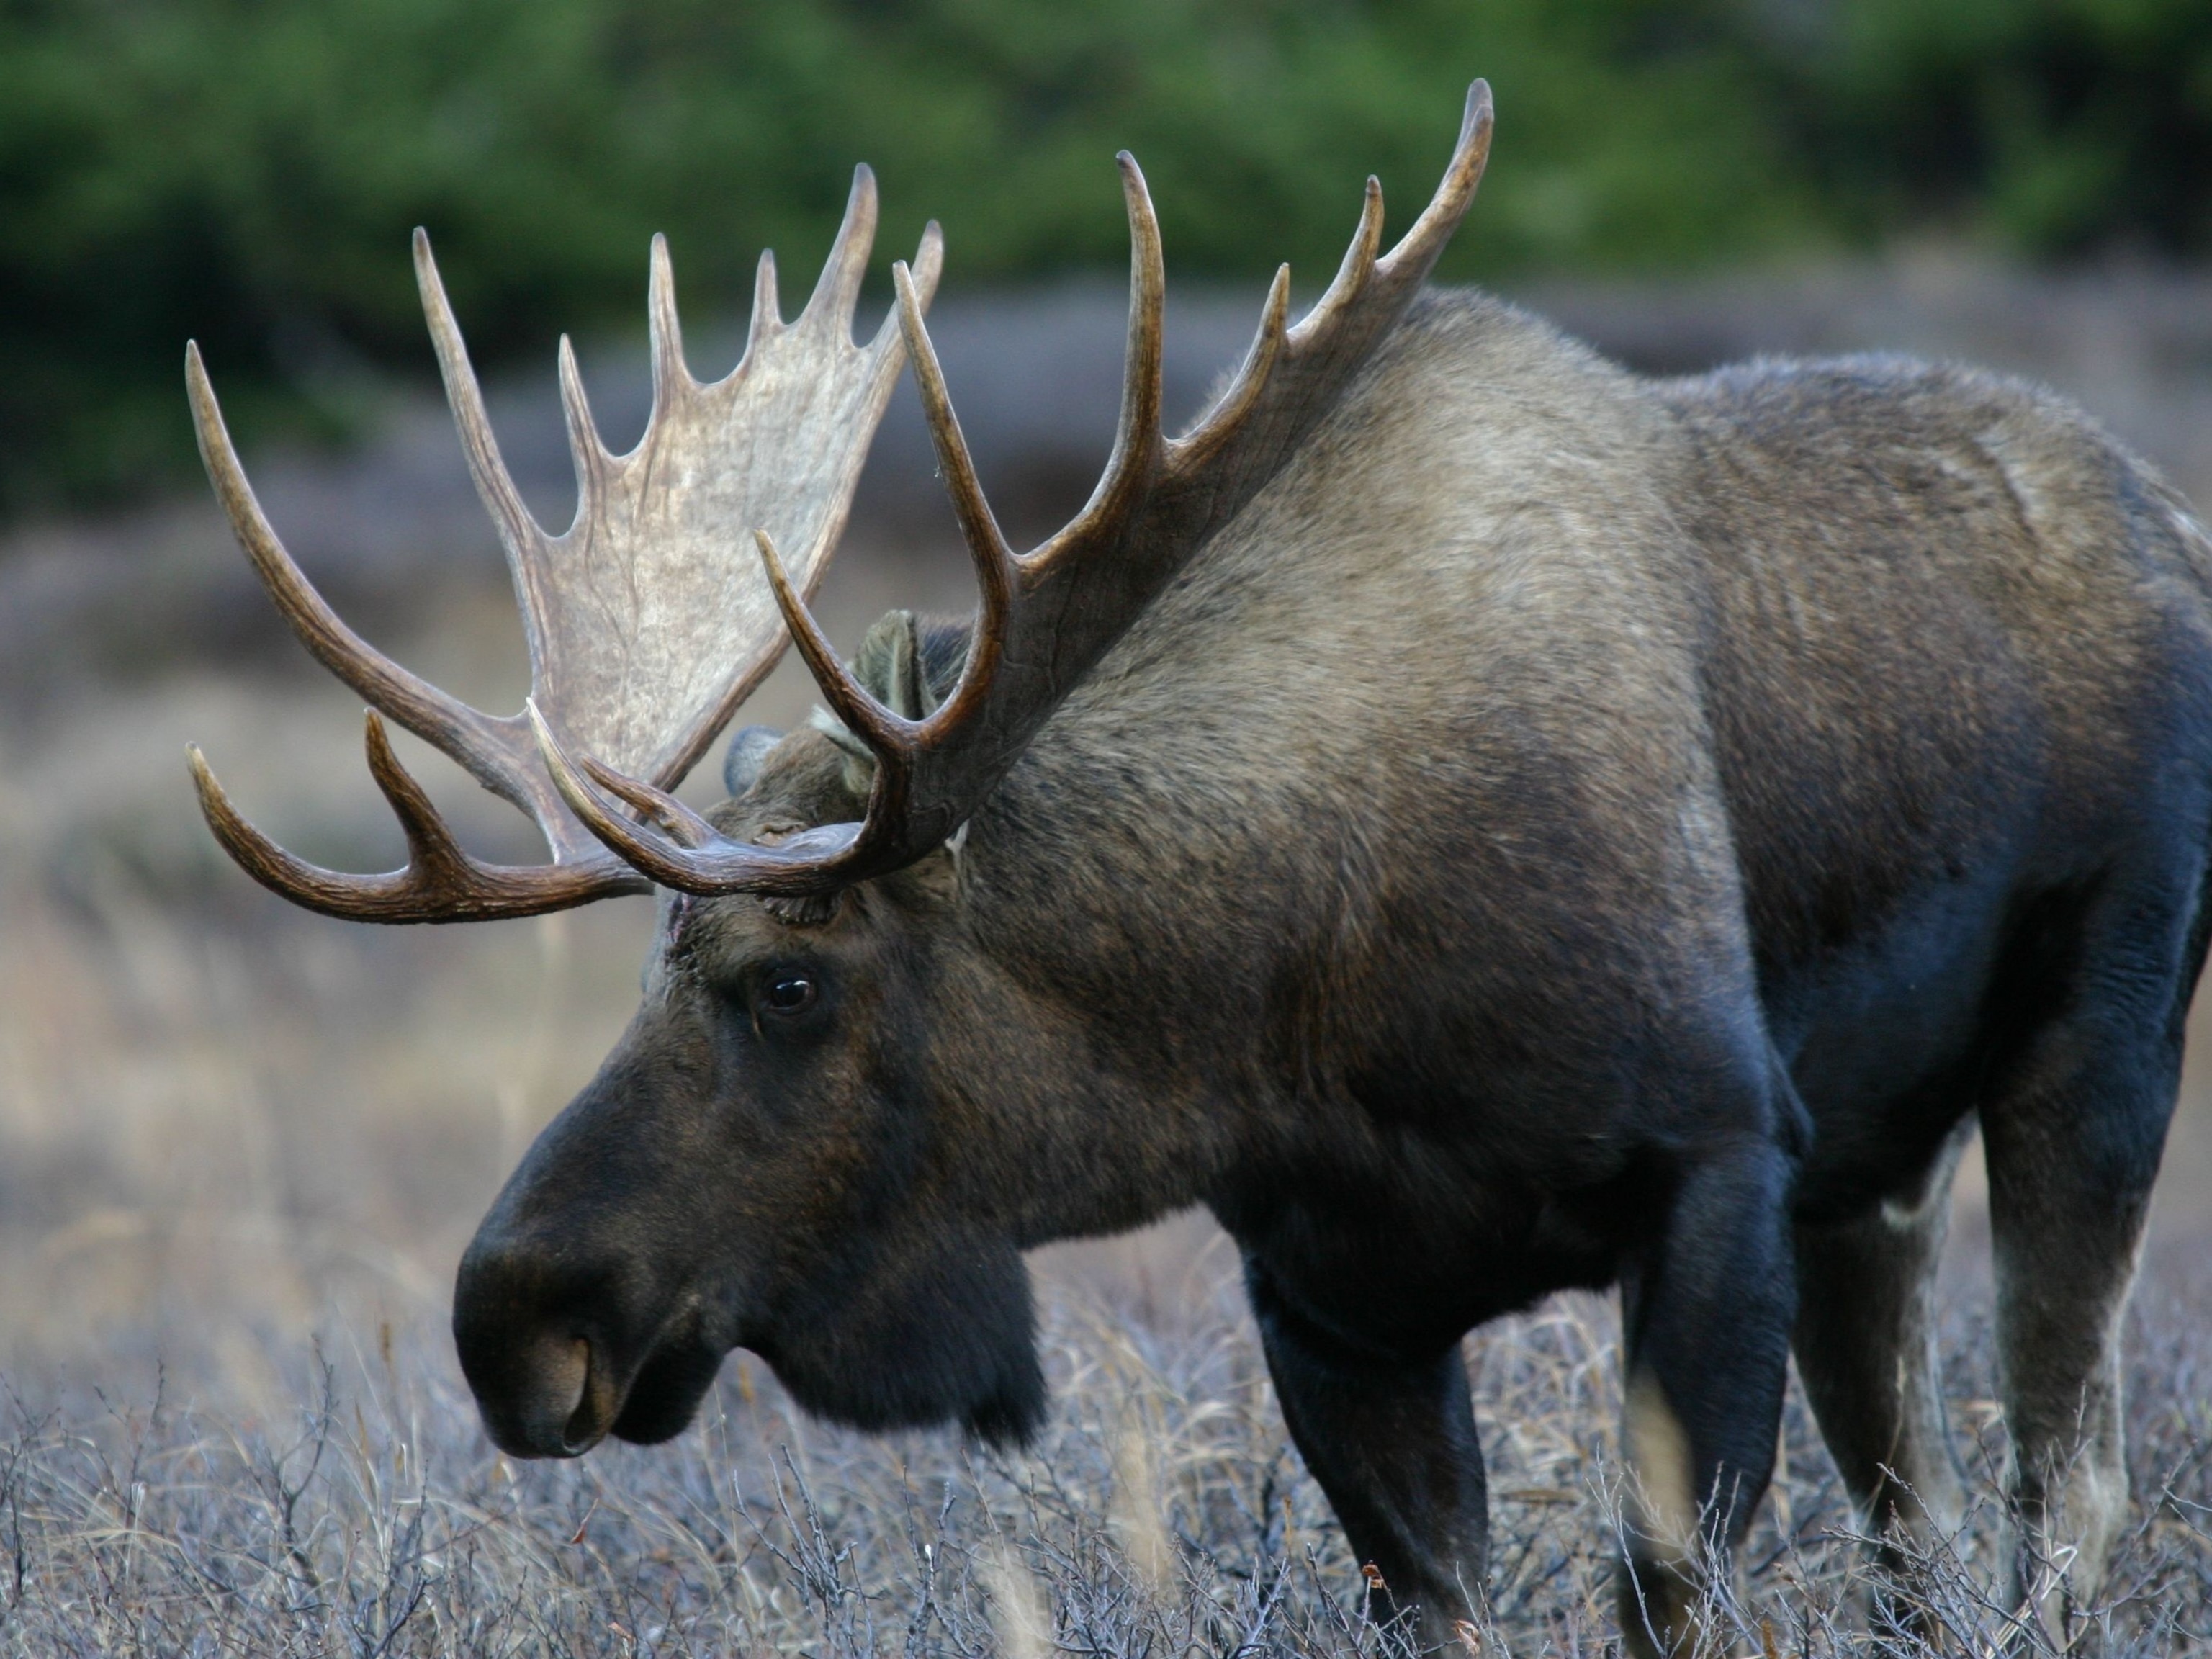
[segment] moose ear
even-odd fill
[[[727,746],[723,766],[723,781],[726,793],[733,799],[745,793],[753,785],[769,751],[781,741],[782,734],[775,729],[763,725],[748,725],[733,734]]]
[[[868,696],[899,718],[918,723],[932,715],[958,684],[969,652],[970,625],[966,620],[922,619],[903,609],[887,612],[869,630],[851,664],[853,678]],[[845,786],[862,803],[868,798],[875,763],[873,751],[833,715],[817,707],[811,721],[845,753]]]
[[[913,611],[895,609],[871,627],[851,665],[853,678],[869,696],[899,718],[917,722],[933,712],[940,700],[933,690],[924,661],[922,629]],[[833,715],[817,707],[811,721],[843,750],[845,782],[849,792],[863,802],[868,798],[875,764],[873,751]]]
[[[871,628],[853,665],[855,679],[884,708],[904,720],[919,722],[933,712],[939,701],[925,671],[922,627],[914,612],[900,609],[887,613]]]
[[[933,709],[952,694],[964,672],[971,642],[973,618],[964,617],[924,617],[917,623],[917,639],[924,682],[929,692]]]

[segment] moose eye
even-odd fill
[[[815,980],[806,974],[788,970],[773,973],[764,983],[761,996],[762,1005],[766,1011],[779,1015],[794,1015],[810,1008],[818,1000],[818,988]]]

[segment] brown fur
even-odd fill
[[[715,1359],[732,1342],[757,1346],[817,1407],[869,1424],[952,1417],[1018,1434],[1036,1410],[1016,1249],[1206,1203],[1241,1243],[1291,1426],[1349,1528],[1407,1601],[1447,1620],[1482,1572],[1482,1478],[1455,1345],[1469,1326],[1563,1285],[1622,1283],[1640,1399],[1678,1435],[1670,1504],[1700,1503],[1724,1542],[1764,1487],[1790,1331],[1853,1492],[1883,1524],[1939,1525],[1954,1511],[1922,1300],[1946,1158],[1973,1111],[1989,1133],[2027,1559],[2053,1527],[2088,1542],[2072,1591],[2094,1589],[2119,1465],[2105,1378],[2204,935],[2197,898],[2212,807],[2212,550],[2179,498],[2074,410],[2012,381],[1889,360],[1756,365],[1692,381],[1641,382],[1494,301],[1443,294],[1424,300],[1289,465],[1152,603],[944,852],[803,915],[747,898],[677,902],[633,1033],[511,1182],[464,1268],[456,1331],[495,1432],[521,1450],[674,1431]],[[629,1413],[555,1431],[508,1405],[517,1322],[570,1321],[634,1378]],[[714,819],[741,836],[856,817],[845,751],[801,731]],[[1662,1645],[1690,1630],[1672,1522],[1632,1550],[1631,1634]],[[837,994],[803,1048],[754,1000],[760,976],[799,962]],[[1792,1239],[1808,1281],[1862,1290],[1794,1311]]]

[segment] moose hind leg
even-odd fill
[[[1729,1563],[1771,1476],[1785,1385],[1795,1291],[1786,1205],[1792,1171],[1780,1150],[1749,1137],[1714,1150],[1683,1175],[1674,1196],[1663,1235],[1622,1281],[1627,1357],[1624,1444],[1630,1472],[1628,1555],[1620,1596],[1623,1634],[1632,1653],[1685,1655],[1711,1651],[1723,1638],[1714,1600],[1730,1595]]]
[[[2072,1607],[2094,1598],[2128,1511],[2120,1355],[2121,1327],[2166,1127],[2178,1094],[2184,1020],[2203,945],[2198,929],[2149,927],[2140,894],[2117,939],[2103,943],[2088,927],[2048,1010],[1986,1086],[1981,1111],[1990,1193],[2001,1388],[2010,1443],[2009,1495],[2018,1523],[2008,1553],[2008,1594],[2050,1626],[2063,1626]]]
[[[1803,1386],[1827,1446],[1871,1534],[1886,1540],[1885,1560],[1893,1568],[1903,1565],[1902,1553],[1887,1544],[1905,1542],[1923,1548],[1958,1528],[1964,1509],[1962,1481],[1947,1431],[1936,1337],[1936,1273],[1948,1228],[1953,1177],[1974,1124],[1971,1116],[1962,1120],[1909,1193],[1892,1197],[1867,1214],[1833,1224],[1798,1225],[1795,1237],[1799,1304],[1793,1344]]]

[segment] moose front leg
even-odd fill
[[[1451,1640],[1455,1625],[1468,1618],[1483,1594],[1488,1520],[1484,1466],[1459,1344],[1423,1358],[1404,1361],[1355,1349],[1319,1330],[1283,1303],[1261,1265],[1246,1258],[1247,1288],[1291,1437],[1328,1498],[1363,1565],[1370,1564],[1382,1580],[1380,1618],[1411,1613],[1418,1650],[1427,1651]]]
[[[1729,1562],[1771,1478],[1796,1300],[1787,1209],[1790,1173],[1784,1156],[1764,1142],[1745,1140],[1705,1157],[1688,1169],[1675,1188],[1662,1231],[1624,1275],[1622,1294],[1627,1365],[1623,1440],[1631,1476],[1620,1620],[1632,1652],[1684,1655],[1725,1647],[1708,1617],[1729,1591]]]

